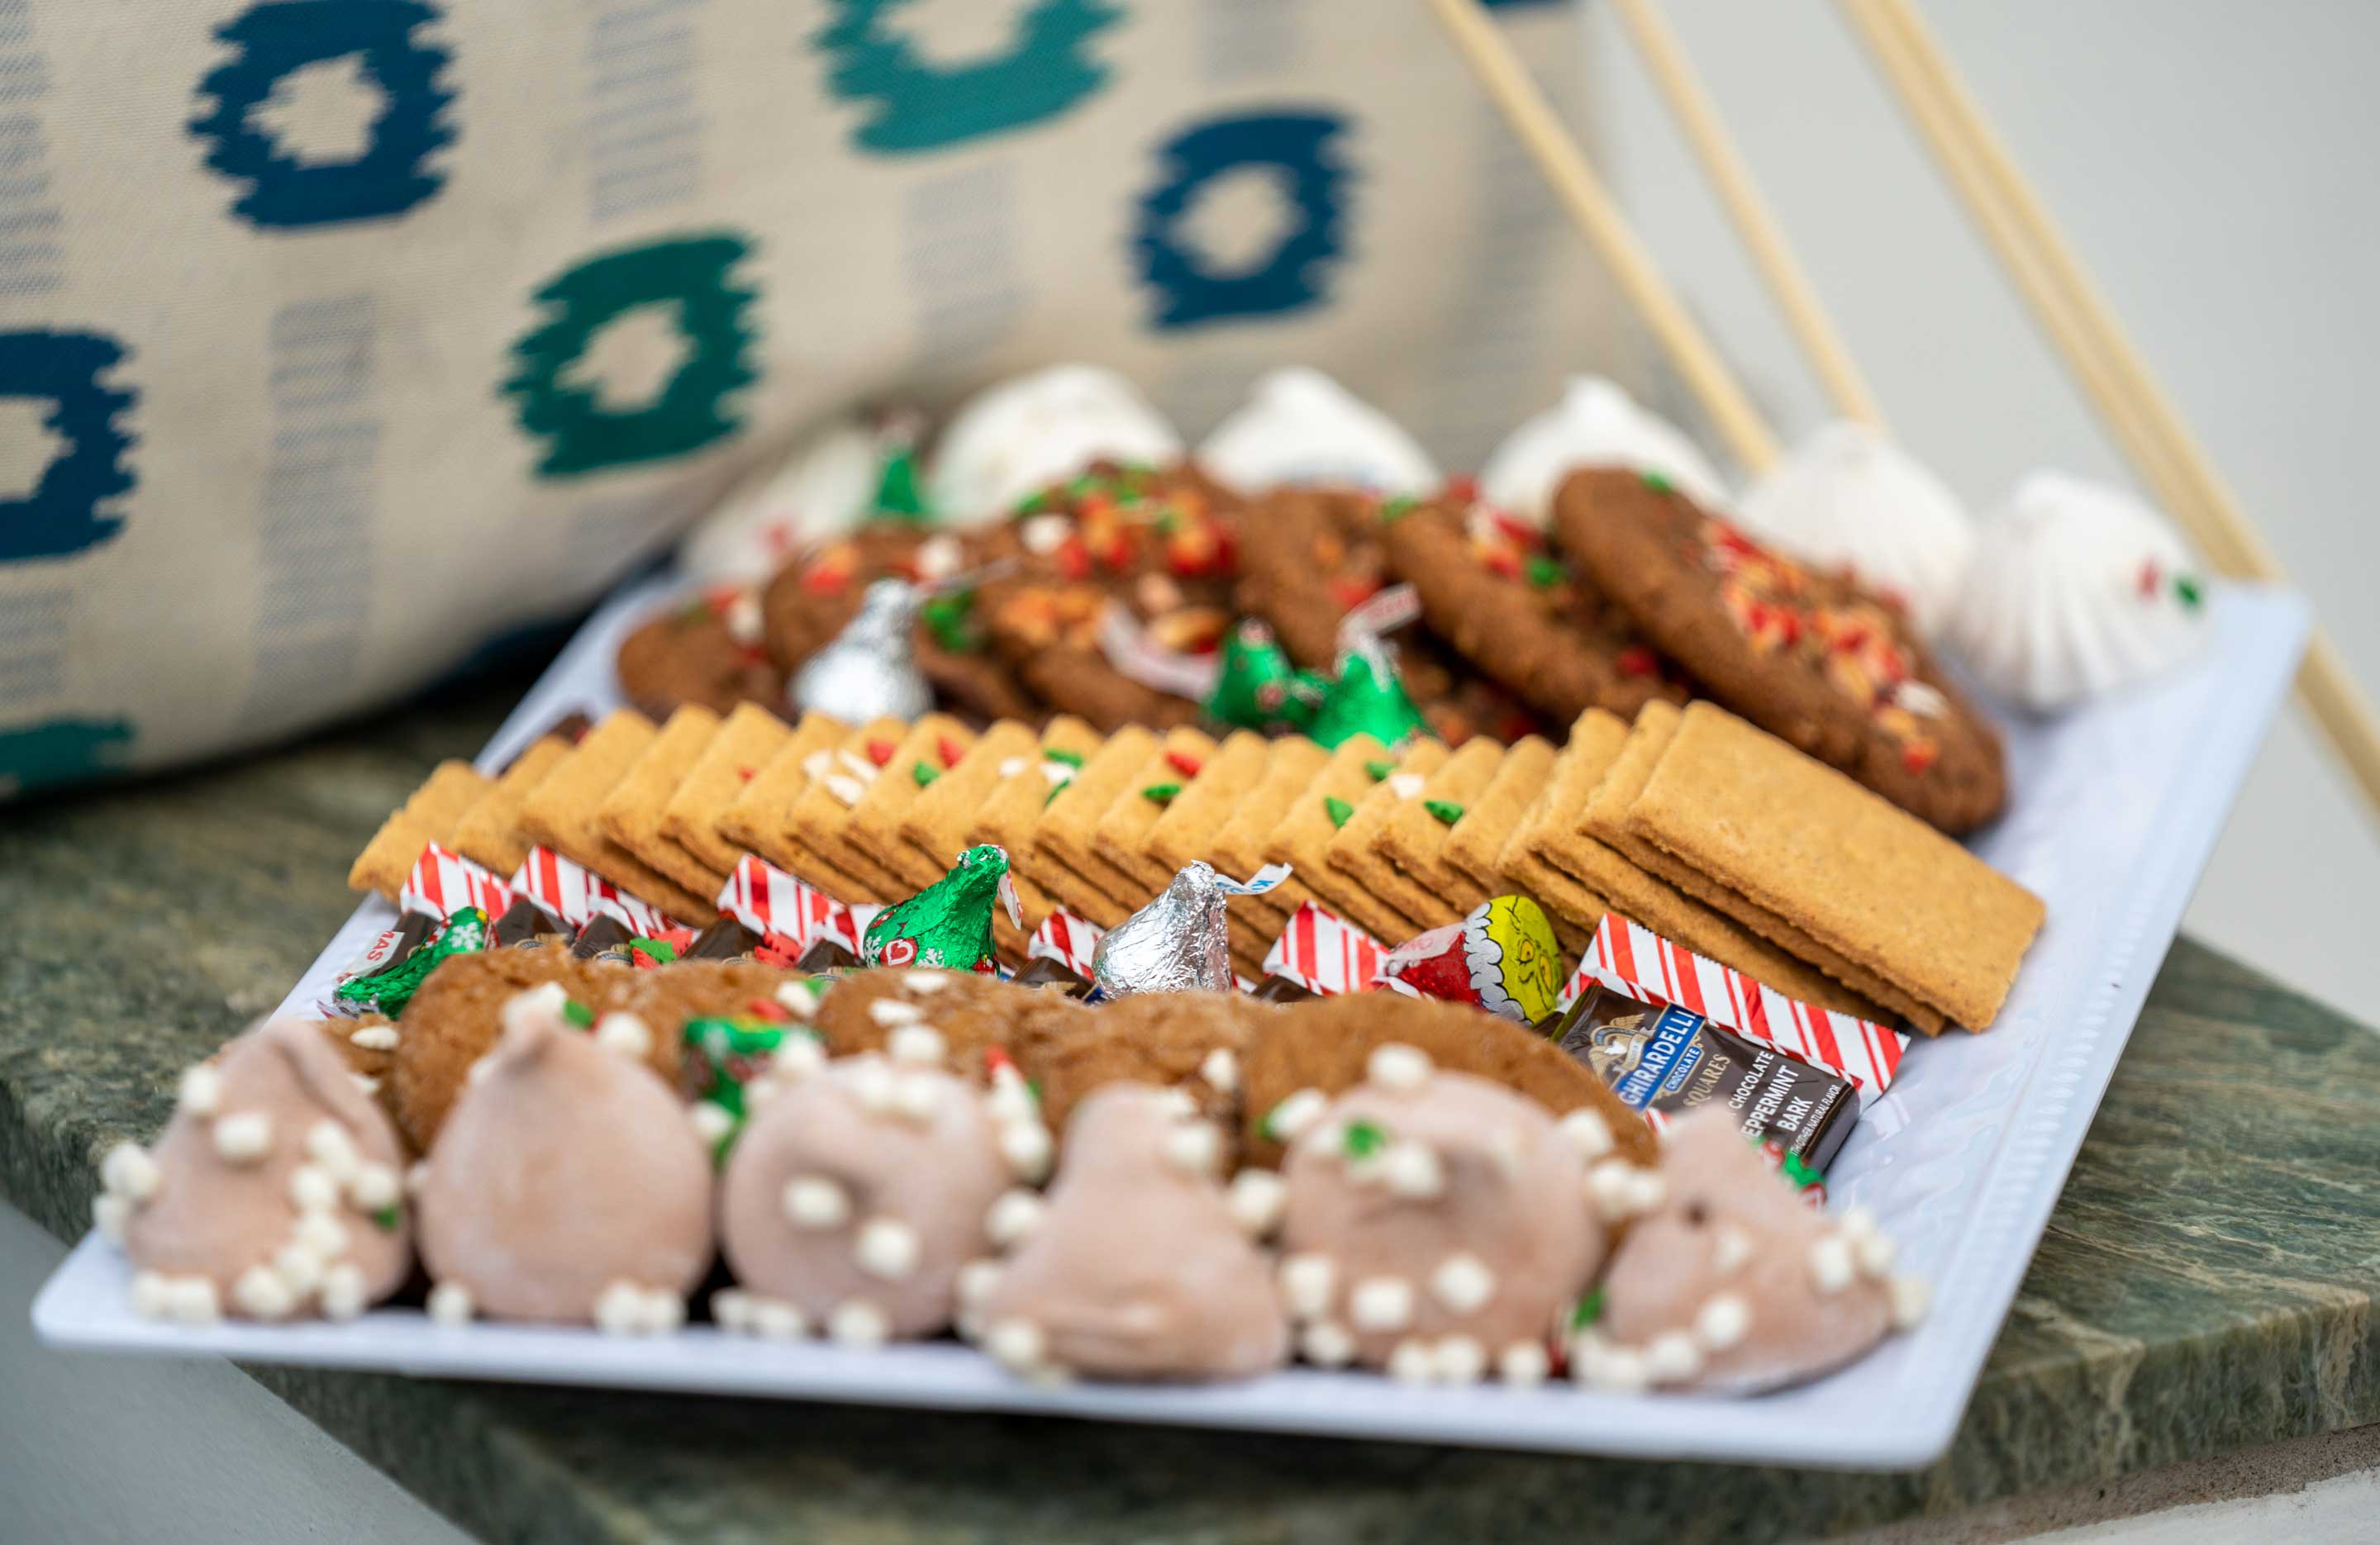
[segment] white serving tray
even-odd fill
[[[382,1310],[347,1324],[160,1326],[129,1312],[124,1261],[95,1235],[85,1238],[36,1297],[32,1320],[42,1340],[63,1347],[376,1370],[424,1375],[1038,1414],[1540,1450],[1870,1469],[1921,1468],[1945,1451],[2232,801],[2291,678],[2310,622],[2302,600],[2270,591],[2225,585],[2213,596],[2209,646],[2188,665],[2057,720],[2008,723],[2013,813],[1975,844],[1980,854],[2046,898],[2049,917],[1994,1029],[1914,1044],[1891,1092],[1868,1111],[1828,1176],[1835,1204],[1866,1203],[1901,1245],[1903,1266],[1936,1284],[1935,1308],[1923,1324],[1839,1375],[1757,1400],[1604,1395],[1560,1385],[1534,1390],[1409,1388],[1376,1376],[1293,1369],[1255,1382],[1204,1387],[1022,1383],[954,1342],[867,1351],[723,1337],[702,1325],[662,1340],[608,1338],[588,1330],[479,1324],[441,1329],[416,1310]],[[619,637],[674,588],[665,577],[625,591],[593,617],[480,756],[491,771],[562,713],[616,705],[611,661]],[[357,911],[288,997],[289,1011],[310,1012],[337,969],[392,918],[376,898]]]

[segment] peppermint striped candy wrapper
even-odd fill
[[[623,891],[601,876],[542,846],[533,848],[509,883],[513,891],[527,895],[533,902],[574,929],[581,929],[597,915],[612,915],[638,936],[656,936],[673,924],[661,910]]]
[[[463,907],[477,906],[484,910],[491,920],[503,916],[513,901],[513,888],[483,866],[434,842],[427,844],[412,867],[398,897],[399,912],[419,911],[442,921]]]
[[[1378,984],[1378,965],[1388,951],[1375,938],[1309,899],[1302,903],[1265,957],[1262,969],[1268,976],[1279,976],[1309,992],[1326,996],[1373,990]]]
[[[752,855],[745,855],[716,899],[721,912],[771,941],[771,948],[796,958],[823,937],[858,953],[865,923],[856,910]],[[864,909],[870,918],[876,908]]]
[[[1863,1112],[1890,1087],[1910,1036],[1851,1015],[1795,1000],[1749,976],[1680,947],[1615,912],[1607,912],[1586,954],[1566,985],[1560,1001],[1565,1009],[1591,984],[1600,984],[1647,1003],[1679,1006],[1757,1044],[1772,1046],[1803,1062],[1836,1073],[1855,1085]]]
[[[1105,930],[1087,920],[1063,909],[1053,910],[1029,938],[1026,952],[1027,959],[1048,959],[1089,981],[1095,949]]]

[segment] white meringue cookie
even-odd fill
[[[1353,486],[1386,495],[1426,496],[1436,491],[1443,480],[1438,468],[1415,441],[1390,418],[1321,372],[1302,366],[1276,369],[1257,380],[1245,404],[1225,418],[1197,448],[1197,462],[1212,476],[1245,493],[1255,494],[1283,484],[1330,484]]]
[[[1063,363],[1009,379],[975,394],[952,416],[935,449],[929,484],[934,509],[943,520],[961,526],[984,525],[1007,516],[1021,501],[1050,484],[1073,477],[1101,458],[1130,464],[1168,465],[1180,459],[1184,441],[1123,376],[1104,368]]]
[[[1786,456],[1745,493],[1737,513],[1750,531],[1821,568],[1847,570],[1863,585],[1898,601],[1927,639],[1941,634],[1975,548],[1974,523],[1962,504],[1942,481],[1875,427],[1849,420],[1828,423]]]
[[[824,424],[795,442],[783,455],[762,465],[735,488],[691,532],[682,549],[680,562],[686,573],[707,584],[756,585],[766,581],[790,553],[857,525],[869,512],[880,473],[880,450],[877,438],[856,417],[842,416]]]
[[[1621,386],[1600,376],[1572,378],[1559,403],[1514,428],[1488,458],[1480,476],[1481,495],[1490,503],[1542,529],[1550,523],[1552,498],[1565,476],[1577,467],[1615,465],[1662,475],[1699,505],[1716,511],[1728,505],[1723,481],[1701,451],[1680,429],[1639,406]]]
[[[2051,472],[2025,477],[2007,505],[1986,518],[1947,630],[1949,640],[1985,688],[2040,711],[2060,708],[2163,670],[2195,650],[2205,630],[2204,583],[2183,542],[2158,513],[2124,490]]]

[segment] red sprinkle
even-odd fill
[[[846,587],[852,575],[850,568],[833,562],[822,561],[814,565],[804,573],[801,583],[804,588],[813,594],[825,595],[839,594]]]
[[[758,773],[755,766],[739,765],[735,769],[739,779],[749,782]]]
[[[791,1018],[790,1012],[781,1004],[771,998],[760,996],[756,996],[747,1000],[747,1009],[757,1018],[772,1022],[783,1022]]]
[[[891,741],[872,738],[866,742],[865,750],[869,760],[880,768],[888,766],[897,749]]]
[[[937,738],[937,752],[944,768],[954,767],[962,758],[965,751],[955,742],[947,736]]]
[[[1507,549],[1499,548],[1484,555],[1485,565],[1493,573],[1510,580],[1520,580],[1523,576],[1522,565],[1518,555]]]
[[[1187,779],[1196,779],[1204,766],[1200,760],[1182,752],[1171,751],[1165,754],[1166,763]]]
[[[1089,576],[1092,565],[1088,549],[1079,537],[1070,535],[1058,548],[1054,555],[1062,573],[1068,580],[1080,581]]]
[[[1382,586],[1378,580],[1339,577],[1330,580],[1328,589],[1334,602],[1342,610],[1352,610],[1378,592]]]
[[[1653,652],[1645,646],[1633,645],[1621,649],[1615,659],[1616,668],[1626,677],[1648,677],[1658,674],[1658,660]]]
[[[985,1046],[984,1056],[987,1075],[995,1077],[1003,1069],[1012,1072],[1017,1072],[1016,1066],[1005,1047],[995,1044]]]
[[[1912,774],[1924,774],[1936,763],[1939,753],[1931,742],[1916,741],[1904,745],[1901,752],[1901,759],[1906,768]]]
[[[2143,599],[2155,598],[2159,587],[2160,574],[2158,566],[2154,559],[2143,559],[2136,582],[2139,595]]]
[[[1479,496],[1477,481],[1472,476],[1459,476],[1449,477],[1444,485],[1443,493],[1445,498],[1451,501],[1466,504],[1475,501]]]

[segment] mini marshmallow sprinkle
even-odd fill
[[[399,1040],[399,1033],[395,1027],[387,1025],[373,1025],[358,1028],[348,1036],[351,1043],[360,1048],[378,1051],[390,1051],[395,1048]]]
[[[940,1068],[947,1056],[947,1043],[940,1032],[924,1024],[904,1023],[892,1032],[887,1041],[887,1051],[894,1061],[913,1066]],[[884,1006],[881,1001],[874,1007]]]
[[[1031,1235],[1042,1218],[1044,1204],[1038,1195],[1029,1190],[1018,1189],[1002,1193],[994,1202],[986,1216],[986,1232],[994,1244],[1004,1249],[1016,1245]]]
[[[1221,1147],[1220,1131],[1210,1124],[1201,1121],[1179,1124],[1166,1136],[1165,1152],[1169,1162],[1185,1172],[1201,1176],[1211,1176],[1220,1163]]]
[[[1427,1054],[1413,1046],[1393,1043],[1377,1047],[1367,1059],[1367,1080],[1385,1089],[1402,1092],[1416,1091],[1427,1082],[1434,1068]]]
[[[1351,1319],[1359,1330],[1384,1332],[1401,1330],[1411,1322],[1414,1295],[1411,1284],[1397,1277],[1370,1277],[1355,1284],[1349,1299]]]
[[[220,1099],[221,1081],[219,1074],[210,1066],[200,1064],[185,1070],[177,1084],[176,1102],[179,1108],[195,1116],[208,1116],[214,1113]]]
[[[1329,1257],[1307,1253],[1287,1257],[1281,1264],[1280,1278],[1283,1298],[1293,1316],[1314,1320],[1327,1313],[1336,1283],[1336,1268]]]
[[[1491,1270],[1475,1255],[1459,1253],[1447,1257],[1433,1273],[1429,1280],[1430,1295],[1449,1310],[1459,1315],[1468,1315],[1480,1308],[1492,1297],[1497,1284]]]
[[[1300,1335],[1298,1345],[1300,1355],[1307,1361],[1322,1368],[1341,1368],[1352,1361],[1356,1348],[1352,1335],[1342,1327],[1331,1322],[1320,1321],[1306,1326]]]
[[[868,1017],[879,1026],[889,1027],[917,1023],[924,1019],[924,1011],[916,1005],[887,997],[880,997],[868,1005]]]
[[[1200,1076],[1209,1086],[1221,1092],[1232,1092],[1238,1083],[1238,1064],[1236,1056],[1229,1048],[1218,1046],[1208,1053],[1200,1065]]]
[[[1285,1144],[1293,1142],[1319,1118],[1330,1101],[1320,1091],[1309,1088],[1299,1090],[1283,1098],[1262,1120],[1261,1129],[1263,1134],[1276,1142]]]
[[[608,1051],[634,1059],[642,1059],[650,1055],[653,1043],[651,1030],[639,1016],[624,1011],[615,1011],[605,1015],[596,1027],[594,1036],[596,1044]]]
[[[903,1281],[916,1272],[921,1247],[916,1229],[895,1218],[873,1218],[860,1228],[855,1243],[855,1260],[862,1271],[887,1281]]]
[[[220,1117],[213,1125],[213,1143],[218,1155],[227,1163],[242,1165],[257,1163],[265,1158],[273,1147],[273,1136],[270,1117],[259,1111]]]
[[[817,1176],[799,1176],[788,1181],[784,1189],[783,1204],[788,1220],[797,1229],[826,1230],[842,1227],[849,1219],[851,1209],[848,1193],[833,1179]]]

